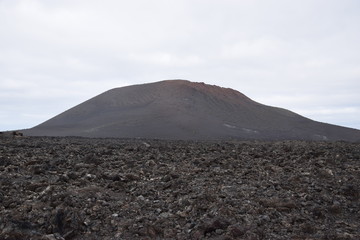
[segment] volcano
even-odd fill
[[[168,80],[158,82],[111,89],[72,108],[37,126],[23,131],[26,136],[67,136],[129,138],[164,139],[173,140],[221,140],[238,139],[247,140],[251,139],[258,140],[322,140],[335,141],[339,140],[352,141],[360,141],[360,131],[355,129],[317,122],[285,109],[264,105],[254,101],[236,90],[182,80]]]

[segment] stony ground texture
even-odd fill
[[[286,142],[200,142],[65,138],[35,138],[17,137],[0,139],[0,239],[41,239],[45,240],[66,239],[249,239],[360,239],[360,144],[290,141]]]

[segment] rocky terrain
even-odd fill
[[[278,142],[246,141],[211,142],[102,139],[39,137],[14,137],[0,138],[0,239],[41,239],[45,240],[118,239],[360,239],[360,143],[285,141]]]

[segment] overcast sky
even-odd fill
[[[264,104],[285,108],[315,120],[360,129],[360,1],[356,0],[210,0],[101,0],[96,1],[82,0],[49,1],[45,0],[0,0],[0,130],[20,129],[32,127],[92,97],[112,88],[171,79],[184,79],[236,89],[254,100]]]

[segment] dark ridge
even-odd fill
[[[197,83],[184,80],[166,80],[158,82],[111,89],[74,107],[35,127],[24,131],[25,135],[32,136],[67,136],[100,137],[133,138],[195,140],[251,139],[276,140],[316,140],[335,141],[339,140],[360,141],[360,131],[358,130],[314,121],[282,108],[271,107],[256,102],[236,90],[201,83]]]

